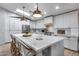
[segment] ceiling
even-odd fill
[[[40,11],[41,9],[44,13],[45,10],[46,14],[43,16],[55,15],[59,14],[73,10],[78,9],[79,9],[79,3],[40,3],[38,4]],[[22,10],[22,6],[23,6],[27,7],[25,9],[26,12],[32,13],[28,11],[34,11],[35,9],[35,7],[36,3],[0,3],[0,6],[4,8],[10,10],[8,11],[16,12],[14,11],[18,8]],[[31,16],[26,16],[32,19],[36,19]],[[56,10],[56,6],[59,6],[59,9]]]

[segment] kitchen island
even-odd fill
[[[16,43],[15,42],[16,47],[18,45],[20,46],[18,46],[19,48],[20,51],[21,49],[20,54],[25,56],[26,54],[25,53],[29,50],[31,53],[31,57],[32,55],[35,56],[41,56],[45,55],[50,56],[63,56],[64,54],[64,45],[63,41],[64,43],[64,38],[63,37],[55,36],[50,36],[44,35],[40,36],[40,34],[32,34],[32,36],[27,37],[23,37],[23,34],[11,34],[12,38],[13,42],[14,40],[13,39],[15,39]],[[28,50],[23,50],[25,49],[21,46],[23,45],[25,48],[26,49]],[[48,51],[46,51],[47,48]],[[17,44],[18,42],[19,44]],[[27,47],[28,47],[29,48],[27,48]],[[11,47],[11,49],[12,49],[12,48]]]

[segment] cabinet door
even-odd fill
[[[64,41],[64,47],[69,49],[77,51],[78,38],[70,37],[71,38],[66,38]]]
[[[44,19],[44,24],[51,23],[53,23],[53,17],[49,17]]]
[[[77,42],[78,38],[71,38],[69,43],[70,47],[69,48],[73,50],[77,51],[77,46],[78,42],[77,44],[78,40]]]
[[[78,27],[78,11],[74,11],[76,12],[72,12],[60,15],[54,17],[54,22],[55,28],[65,28],[74,27]]]
[[[61,41],[56,43],[51,46],[51,55],[54,56],[63,56],[64,54],[64,44],[63,40]]]
[[[70,48],[70,43],[71,39],[70,41],[71,38],[70,37],[66,37],[64,41],[64,47],[66,48]]]
[[[67,48],[68,48],[68,40],[66,38],[64,41],[64,47]]]
[[[33,28],[37,27],[35,26],[36,22],[32,22],[31,20],[30,25],[30,27]]]
[[[36,24],[36,28],[44,28],[44,20],[39,20],[41,21],[37,21]]]
[[[54,19],[54,27],[57,28],[63,28],[64,22],[64,15],[58,15],[60,16],[55,16]]]
[[[72,29],[74,27],[78,27],[78,19],[79,15],[78,17],[78,11],[74,11],[74,13],[73,11],[71,16],[73,17],[70,17],[71,19],[70,18],[71,22],[70,21],[71,24]]]

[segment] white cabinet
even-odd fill
[[[78,47],[77,46],[78,42],[78,38],[74,37],[71,37],[69,44],[70,45],[70,49],[77,51],[78,51]]]
[[[64,20],[64,16],[66,15],[58,15],[60,16],[55,16],[54,19],[54,27],[57,28],[63,28],[67,26],[65,26],[66,22]]]
[[[51,25],[48,30],[48,32],[54,32],[54,26],[53,28],[54,24],[53,25],[54,20],[52,16],[44,19],[44,24],[51,24]]]
[[[70,46],[69,47],[70,42],[69,44],[69,38],[65,38],[64,41],[64,46],[65,48],[69,48]]]
[[[79,19],[78,15],[78,11],[73,11],[75,12],[72,12],[60,15],[56,16],[54,16],[54,27],[57,28],[62,28],[67,29],[65,28],[70,28],[72,30],[69,32],[67,30],[67,34],[68,32],[67,36],[68,36],[68,33],[70,35],[72,36],[70,38],[68,37],[66,37],[65,41],[64,39],[64,47],[65,47],[72,50],[78,51],[78,45],[77,47],[78,43],[78,17]],[[58,30],[55,30],[55,34],[56,32]],[[74,36],[76,37],[73,37]]]
[[[30,26],[31,28],[35,28],[36,26],[35,27],[36,22],[34,22],[30,21]]]
[[[73,36],[77,36],[78,37],[79,33],[78,35],[79,31],[78,33],[79,29],[77,28],[71,28],[71,35]]]
[[[50,16],[50,17],[45,18],[36,22],[36,28],[44,28],[45,26],[45,24],[52,23],[53,25],[53,17]]]
[[[44,28],[44,20],[40,20],[36,22],[36,28]]]
[[[54,22],[55,28],[67,28],[72,27],[70,28],[74,27],[78,27],[78,11],[73,11],[75,12],[72,12],[60,15],[54,17]]]
[[[44,19],[44,24],[49,23],[53,23],[53,17],[48,17]]]
[[[57,42],[57,43],[52,45],[51,48],[51,55],[54,56],[64,56],[64,49],[63,44],[64,46],[63,40],[59,42]]]
[[[78,37],[72,37],[68,38],[68,36],[64,41],[64,47],[75,51],[78,51],[78,45],[77,47],[78,43]]]

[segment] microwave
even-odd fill
[[[64,34],[65,36],[65,30],[57,30],[57,34]]]
[[[66,36],[71,35],[71,29],[69,28],[57,28],[56,31],[56,33],[54,34],[59,35],[68,35]]]

